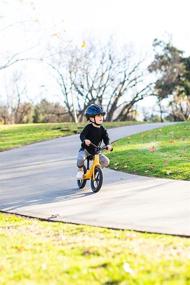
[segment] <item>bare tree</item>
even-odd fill
[[[7,106],[3,105],[1,105],[0,108],[0,122],[4,124],[8,124],[10,121],[9,113],[8,110]]]
[[[2,106],[7,110],[6,112],[7,116],[6,123],[14,123],[19,122],[21,107],[26,97],[27,90],[24,79],[23,78],[23,74],[22,72],[17,70],[18,69],[15,69],[8,72],[7,77],[5,76],[3,81],[2,82],[3,87],[1,95]]]
[[[144,76],[144,72],[142,69],[143,61],[138,61],[137,63],[133,63],[129,53],[121,54],[115,53],[111,46],[106,46],[105,48],[98,50],[92,45],[88,50],[79,52],[73,55],[70,64],[69,70],[71,82],[75,89],[77,101],[78,102],[79,118],[82,122],[86,107],[91,103],[97,103],[104,106],[106,108],[108,121],[117,120],[126,120],[131,112],[134,108],[135,104],[150,94],[152,83],[143,84]]]

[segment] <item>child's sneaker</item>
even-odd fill
[[[83,171],[80,170],[78,171],[76,176],[77,180],[81,180],[83,177]]]

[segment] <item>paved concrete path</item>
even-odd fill
[[[107,169],[104,170],[104,184],[100,192],[96,194],[92,193],[89,186],[83,191],[77,189],[75,178],[76,172],[76,157],[79,146],[80,145],[78,135],[76,135],[35,144],[5,152],[0,153],[0,210],[3,211],[53,220],[124,229],[131,229],[143,231],[174,234],[190,236],[190,181],[178,181],[163,179],[143,177],[114,171]],[[165,125],[163,124],[149,124],[147,125],[141,125],[117,128],[109,131],[112,141],[122,137],[154,128]]]

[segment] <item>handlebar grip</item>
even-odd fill
[[[106,150],[108,150],[108,147],[105,147]],[[109,151],[113,151],[113,146],[112,149]]]

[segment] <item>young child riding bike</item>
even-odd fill
[[[100,146],[102,141],[103,141],[106,146],[107,151],[108,150],[112,150],[112,146],[110,144],[110,140],[106,129],[102,126],[103,120],[105,113],[100,105],[92,104],[86,109],[85,115],[86,117],[90,122],[89,124],[85,126],[80,135],[80,139],[82,143],[78,154],[77,163],[78,171],[76,177],[78,179],[82,179],[83,175],[83,168],[82,168],[85,160],[87,156],[96,154],[95,153],[95,149],[93,145]],[[104,155],[100,153],[100,163],[102,167],[108,167],[109,163],[109,159]]]

